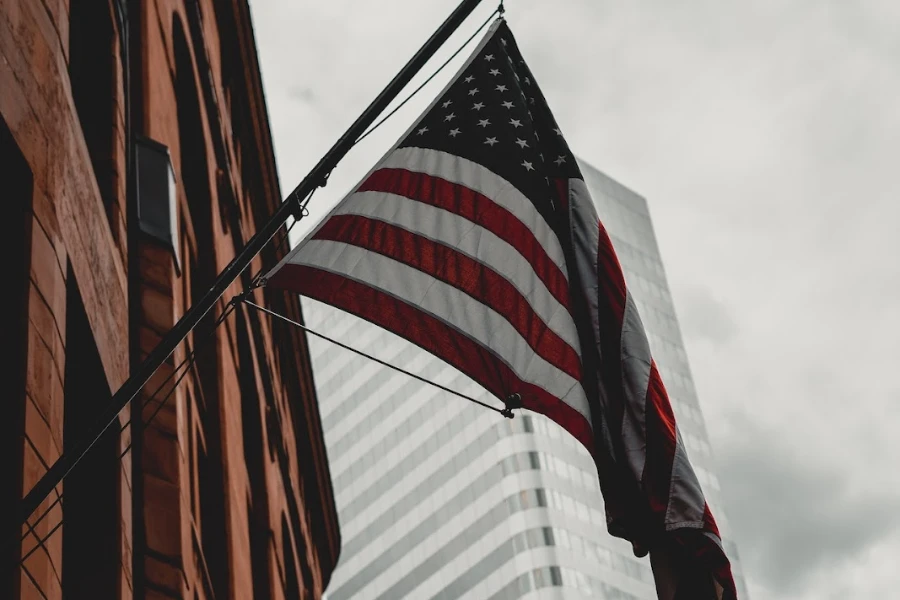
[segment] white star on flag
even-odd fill
[[[558,167],[559,166],[564,163],[565,163],[565,156],[561,155],[556,159],[554,161]]]
[[[504,85],[497,85],[495,89],[497,90],[495,91],[503,92],[507,91],[507,87]]]
[[[457,128],[455,128],[449,131],[449,135],[452,137],[456,137],[460,132],[461,131]]]
[[[442,106],[443,108],[447,108],[452,104],[452,100],[448,100],[442,104]]]
[[[522,166],[526,168],[526,171],[530,171],[534,170],[533,164],[531,162],[527,161],[523,161]]]
[[[513,108],[514,104],[510,101],[506,101],[502,103],[502,106],[508,109],[509,109]]]
[[[478,111],[476,110],[481,110],[484,106],[484,104],[480,102],[473,104],[472,109]]]
[[[428,127],[426,126],[419,129],[418,130],[418,135],[422,135],[426,132],[428,131]]]
[[[517,144],[523,149],[528,146],[527,141],[517,138],[518,139],[514,142]]]
[[[474,76],[470,75],[463,80],[467,83],[469,83],[474,80]]]
[[[500,75],[500,70],[496,69],[491,69],[489,72],[490,75],[495,76]]]
[[[484,143],[489,145],[492,146],[498,142],[496,137],[489,137],[487,138],[486,138]]]
[[[468,93],[471,96],[473,96],[480,91],[479,90],[478,88],[472,88],[474,89],[470,89]]]
[[[511,119],[510,122],[510,124],[516,128],[521,127],[522,125],[521,121],[516,119]]]
[[[484,59],[489,62],[493,60],[494,59],[494,55],[493,54],[489,54],[484,56]]]
[[[446,115],[444,120],[445,122],[450,121],[456,117],[455,113],[449,113],[451,114]]]
[[[488,125],[490,125],[490,123],[489,119],[482,119],[484,120],[479,120],[478,123],[479,126],[485,127]]]

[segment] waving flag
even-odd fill
[[[575,436],[592,453],[598,468],[611,533],[650,551],[660,597],[727,600],[737,597],[717,528],[685,452],[664,385],[652,357],[643,327],[609,238],[600,221],[575,160],[505,22],[499,19],[453,81],[402,139],[304,241],[267,275],[267,284],[311,297],[362,317],[405,338],[454,366],[503,400],[517,393],[524,408],[547,415]]]

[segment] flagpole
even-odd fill
[[[21,523],[25,524],[30,516],[74,467],[115,420],[122,409],[133,399],[161,365],[222,296],[225,291],[271,239],[286,220],[298,207],[298,203],[317,187],[324,185],[329,174],[366,130],[477,6],[481,0],[462,0],[457,7],[322,158],[231,262],[218,276],[212,287],[198,303],[192,305],[115,394],[88,435],[69,451],[63,453],[23,499],[20,508]]]

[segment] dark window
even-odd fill
[[[250,484],[250,496],[248,504],[250,542],[250,552],[254,597],[261,598],[272,597],[269,588],[268,563],[269,521],[267,491],[265,478],[266,456],[263,444],[263,424],[251,343],[248,327],[246,310],[237,310],[234,317],[237,336],[237,347],[239,362],[239,379],[241,395],[243,451]],[[268,374],[264,369],[262,377],[267,378]],[[264,363],[259,366],[265,367]]]
[[[4,121],[0,118],[0,162],[4,171],[4,186],[1,195],[5,209],[6,228],[0,238],[0,253],[10,259],[10,308],[4,312],[2,328],[6,342],[14,350],[0,364],[0,385],[5,391],[6,399],[0,412],[0,451],[6,459],[0,461],[0,494],[3,506],[15,506],[22,496],[23,440],[28,317],[29,277],[32,213],[32,174],[26,161]],[[0,597],[16,597],[16,569],[7,569],[0,583]],[[8,525],[1,529],[5,539],[12,540],[19,530],[18,523],[9,518],[4,521]],[[13,555],[5,555],[2,559],[10,564],[17,564],[20,548],[14,544],[6,544],[7,552],[13,547]]]
[[[293,544],[286,518],[282,514],[282,543],[284,571],[284,597],[297,599],[301,598],[299,581],[297,577],[295,555],[293,549]]]
[[[116,104],[115,73],[116,32],[111,6],[108,0],[70,1],[69,46],[69,74],[74,103],[87,146],[95,176],[108,217],[115,199],[115,167],[113,137]]]
[[[63,489],[63,553],[62,576],[63,598],[113,598],[118,592],[118,566],[121,553],[119,543],[120,513],[118,489],[121,465],[119,446],[119,426],[114,423],[65,479]],[[96,422],[97,416],[108,404],[111,394],[101,361],[71,267],[67,279],[66,332],[66,353],[64,391],[64,424],[63,439],[65,451],[70,452]]]

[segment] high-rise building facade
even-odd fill
[[[425,599],[601,598],[619,600],[656,599],[649,560],[634,558],[629,544],[608,535],[596,470],[586,450],[555,423],[538,414],[520,412],[512,421],[323,341],[311,339],[310,346],[343,541],[341,557],[327,592],[328,600]],[[584,176],[614,244],[648,332],[650,345],[670,393],[688,451],[717,518],[725,522],[703,420],[645,199],[582,162]],[[491,401],[479,386],[448,365],[384,330],[320,303],[303,300],[307,325],[362,350],[458,391]],[[742,599],[747,598],[734,545],[726,542]]]
[[[341,539],[304,335],[241,308],[222,323],[213,341],[206,323],[194,331],[29,520],[33,532],[20,527],[18,504],[61,454],[84,442],[113,394],[190,305],[196,302],[281,200],[248,2],[205,0],[5,0],[0,3],[0,192],[4,208],[0,238],[10,269],[4,282],[11,307],[1,316],[5,358],[0,363],[3,400],[0,404],[0,493],[4,507],[0,599],[247,598],[305,600],[320,599],[338,556]],[[298,297],[261,289],[255,299],[278,311],[301,319]],[[175,391],[164,403],[149,396],[193,349],[198,362],[177,373]],[[264,255],[265,264],[276,264],[279,253],[271,246]],[[230,288],[228,298],[239,292],[246,279]]]

